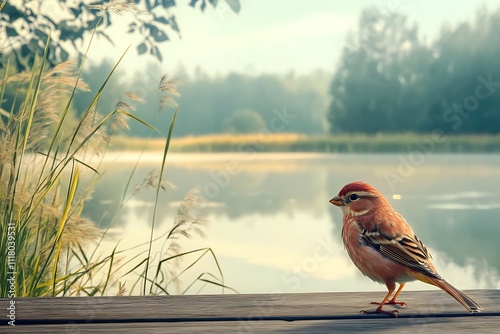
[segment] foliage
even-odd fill
[[[500,133],[500,97],[498,86],[500,71],[496,60],[500,51],[500,38],[497,33],[500,23],[500,9],[489,14],[484,10],[479,11],[473,23],[462,23],[455,28],[445,27],[436,41],[430,45],[423,43],[419,37],[417,26],[408,24],[406,17],[401,14],[384,11],[377,8],[367,8],[361,15],[358,28],[344,50],[338,70],[335,74],[331,86],[332,100],[328,116],[332,132],[370,133],[387,132],[431,132],[437,128],[447,133]],[[477,88],[482,82],[480,77],[487,81],[491,78],[494,83],[493,92],[484,86],[482,93],[489,95],[475,106]],[[455,105],[460,106],[463,110],[455,109]]]
[[[114,12],[120,14],[125,11],[134,12],[135,18],[129,25],[128,34],[139,34],[142,38],[142,42],[136,47],[139,55],[148,53],[161,61],[163,57],[158,45],[169,40],[168,31],[180,34],[180,29],[173,11],[176,5],[176,0],[138,0],[131,2],[124,2],[113,0],[55,1],[18,0],[6,2],[0,13],[0,21],[5,28],[0,31],[0,41],[5,42],[1,46],[3,52],[13,54],[17,67],[23,69],[31,67],[34,61],[34,55],[38,49],[42,49],[50,34],[51,39],[47,57],[48,64],[53,66],[59,62],[68,60],[71,53],[78,52],[81,56],[83,41],[87,34],[99,24],[107,27],[113,24],[116,20],[110,13]],[[195,7],[199,4],[200,11],[204,11],[208,3],[215,8],[218,4],[218,0],[191,0],[190,6]],[[239,0],[225,0],[232,10],[237,13],[240,8]],[[97,35],[104,38],[113,44],[113,38],[103,30],[99,29]]]
[[[332,73],[320,71],[305,75],[288,74],[281,76],[265,74],[255,76],[235,73],[219,77],[211,77],[202,73],[192,77],[181,72],[175,75],[182,81],[182,94],[177,100],[186,112],[177,116],[175,136],[202,135],[235,131],[227,122],[233,122],[237,111],[243,109],[249,109],[255,112],[254,117],[257,123],[251,131],[292,132],[312,134],[326,132],[325,111],[327,107],[327,88]],[[145,70],[130,75],[118,82],[110,83],[106,90],[110,92],[129,91],[141,91],[146,102],[138,110],[142,118],[151,124],[157,124],[159,113],[145,111],[155,111],[155,90],[150,89],[152,80],[160,68],[150,64]],[[84,74],[89,79],[89,86],[94,89],[98,87],[98,81],[112,67],[108,61],[88,67]],[[147,129],[132,123],[128,134],[135,137],[145,137],[149,135]],[[75,100],[75,108],[79,114],[85,109],[85,100],[90,98],[91,93],[83,93]],[[273,120],[285,110],[294,117],[286,124],[274,126]],[[106,94],[100,102],[102,107],[110,109],[114,106],[113,94]]]
[[[85,83],[73,76],[70,64],[64,63],[46,72],[44,58],[37,58],[32,73],[10,73],[6,70],[1,81],[2,95],[8,85],[17,86],[15,98],[23,100],[18,109],[3,110],[0,126],[1,145],[0,200],[0,249],[6,254],[12,249],[9,265],[0,267],[0,275],[5,281],[11,272],[15,272],[16,283],[14,296],[61,295],[78,288],[74,285],[83,275],[90,275],[107,261],[98,261],[82,267],[68,279],[67,275],[71,257],[78,251],[78,247],[96,238],[98,231],[93,224],[79,215],[88,192],[81,190],[81,180],[86,170],[96,171],[82,160],[84,154],[93,154],[101,151],[106,140],[105,124],[121,112],[117,111],[102,118],[90,107],[72,134],[64,134],[62,130],[69,108],[57,109],[60,99],[70,100],[76,89],[86,89]],[[1,296],[7,296],[6,286],[1,292]],[[51,128],[52,124],[56,126],[55,132]]]
[[[228,117],[224,123],[224,127],[227,132],[234,133],[257,133],[265,129],[267,125],[259,113],[253,110],[249,109],[238,109],[229,117]]]
[[[444,27],[436,40],[431,43],[422,39],[417,26],[410,23],[405,16],[370,7],[361,14],[358,28],[347,42],[338,69],[332,78],[328,72],[317,72],[306,75],[248,75],[232,73],[225,76],[211,77],[200,71],[195,76],[179,75],[183,80],[183,93],[178,102],[188,111],[179,115],[176,126],[176,136],[219,134],[239,131],[230,125],[238,109],[250,109],[256,112],[265,123],[265,127],[258,129],[275,133],[289,132],[307,134],[323,134],[329,126],[332,133],[429,133],[437,129],[449,135],[468,133],[500,133],[500,71],[496,63],[496,57],[500,52],[500,43],[496,27],[500,27],[500,11],[491,12],[479,11],[475,20],[452,27]],[[143,71],[123,81],[123,89],[143,89],[148,94],[148,78],[160,70],[151,64]],[[284,108],[295,117],[286,126],[271,129],[272,119]],[[475,101],[476,88],[481,85],[482,94],[488,94],[472,112],[467,104]],[[147,136],[144,128],[132,124],[130,134],[135,137]],[[101,64],[89,69],[85,76],[98,77],[105,67]],[[153,112],[143,117],[152,124],[157,121]],[[155,107],[150,102],[143,105],[142,110],[150,110]],[[493,86],[488,88],[483,85],[483,81],[491,81]],[[460,111],[454,106],[462,106]],[[148,101],[155,101],[151,96]]]
[[[112,111],[101,115],[98,109],[98,98],[120,62],[113,67],[76,123],[72,132],[66,122],[75,91],[88,88],[70,63],[62,63],[49,70],[45,61],[48,51],[48,42],[43,57],[36,58],[31,73],[9,73],[10,66],[6,66],[0,80],[0,230],[0,251],[8,257],[0,271],[0,278],[5,282],[11,279],[14,283],[0,285],[0,297],[47,296],[91,296],[126,292],[121,280],[128,276],[136,275],[134,286],[139,283],[144,287],[143,294],[169,293],[182,274],[189,270],[204,257],[212,257],[217,268],[217,274],[202,272],[187,288],[198,282],[225,288],[221,269],[210,247],[182,252],[182,239],[194,234],[202,235],[205,222],[194,210],[198,204],[196,192],[190,192],[182,203],[175,220],[166,235],[154,236],[152,227],[150,240],[142,242],[149,250],[130,255],[131,250],[115,248],[107,254],[101,255],[106,231],[99,230],[94,223],[81,215],[87,200],[105,170],[100,161],[113,136],[127,128],[127,119],[132,119],[153,130],[157,130],[133,114],[131,104],[126,101],[118,101]],[[161,107],[171,106],[174,102],[170,95],[175,94],[175,81],[164,78],[159,84]],[[162,175],[150,174],[143,184],[157,188],[156,201],[159,189],[167,189]],[[161,170],[163,170],[175,119],[170,122]],[[195,258],[184,270],[180,267],[182,258],[195,254]],[[4,101],[5,92],[14,85],[14,93],[8,98],[23,102]],[[153,246],[162,241],[160,252],[152,252]],[[128,99],[139,100],[135,94],[127,94]],[[146,263],[146,267],[137,273],[135,269]],[[142,188],[138,187],[131,196]],[[122,206],[126,203],[125,195]]]

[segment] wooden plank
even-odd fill
[[[248,321],[313,319],[317,320],[340,319],[364,319],[378,315],[359,314],[360,309],[373,307],[367,304],[371,301],[379,301],[385,292],[368,292],[356,293],[342,292],[338,293],[265,294],[235,295],[221,295],[122,297],[22,298],[16,300],[16,323],[52,323],[73,321],[74,322],[109,322],[116,321],[127,322],[158,321],[230,321],[243,320]],[[449,316],[469,316],[468,312],[453,299],[439,289],[434,291],[411,291],[402,293],[401,298],[409,306],[400,308],[400,317],[414,318],[429,315],[442,317]],[[500,290],[475,290],[466,292],[485,308],[479,315],[500,315]],[[5,310],[8,300],[3,298],[0,302],[0,307]]]
[[[12,328],[0,327],[0,333],[23,333],[27,334],[37,333],[41,334],[76,333],[82,334],[87,333],[117,333],[180,334],[203,333],[207,334],[224,333],[253,334],[284,333],[288,334],[303,333],[315,334],[332,333],[387,333],[391,334],[414,333],[436,334],[447,333],[488,334],[498,332],[499,318],[490,316],[476,318],[464,317],[445,318],[441,317],[436,318],[430,317],[424,319],[394,318],[385,318],[371,319],[364,321],[355,321],[351,319],[298,321],[289,322],[283,321],[267,321],[253,322],[251,327],[244,326],[237,322],[208,322],[138,323],[78,324],[50,325],[23,325]]]
[[[400,297],[410,306],[401,308],[398,320],[380,315],[359,314],[359,309],[374,307],[368,302],[381,299],[385,292],[274,294],[176,296],[51,298],[16,298],[16,327],[0,326],[0,333],[110,333],[114,332],[133,333],[143,331],[149,333],[191,333],[195,332],[214,333],[226,332],[249,333],[300,333],[355,332],[366,330],[382,332],[412,328],[430,333],[444,331],[486,333],[494,332],[500,322],[500,290],[475,290],[466,292],[485,308],[483,313],[471,315],[453,299],[440,290],[430,291],[412,291],[404,293]],[[0,308],[5,310],[9,300],[0,298]]]

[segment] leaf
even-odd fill
[[[9,20],[11,23],[15,21],[20,18],[24,18],[25,17],[25,13],[14,6],[10,5],[7,1],[2,9],[2,13],[5,14],[7,14],[9,16]]]
[[[46,33],[39,29],[35,29],[35,33],[40,39],[41,40],[46,40],[48,39],[48,35]]]
[[[113,41],[107,34],[102,31],[97,31],[97,34],[100,36],[104,37],[110,44],[114,46],[115,45]]]
[[[150,51],[150,54],[155,57],[157,58],[160,63],[162,62],[162,58],[161,53],[158,47],[157,46],[153,46]]]
[[[180,30],[178,25],[177,24],[176,20],[175,15],[172,15],[169,19],[171,28],[175,31],[180,34]]]
[[[80,16],[82,14],[82,10],[80,9],[74,8],[70,8],[71,12],[72,12],[74,17],[76,18]]]
[[[153,25],[149,25],[150,33],[153,38],[154,38],[155,42],[163,42],[168,40],[168,37],[164,31],[160,29]]]
[[[154,19],[157,22],[161,23],[166,24],[168,25],[169,23],[168,19],[167,19],[164,17],[159,17],[155,16]]]
[[[91,29],[95,28],[100,21],[100,18],[98,17],[94,17],[94,19],[86,21],[84,25],[90,29]],[[108,24],[104,23],[104,26],[108,26]]]
[[[17,31],[13,28],[8,26],[6,28],[7,37],[13,37],[18,35]]]
[[[59,27],[60,33],[60,39],[64,41],[69,40],[75,40],[81,38],[85,32],[85,28],[79,28],[65,24],[63,25],[61,24],[57,27]]]
[[[157,47],[156,48],[156,57],[161,64],[162,61],[162,57],[161,53]]]
[[[60,52],[60,56],[62,61],[67,61],[69,57],[69,53],[61,47]]]
[[[213,7],[216,7],[218,3],[218,0],[209,0],[209,1]]]
[[[175,0],[162,0],[162,5],[164,8],[168,8],[176,6]]]
[[[238,13],[239,13],[240,9],[241,9],[241,5],[239,0],[226,0],[226,2],[229,6],[233,12]]]
[[[138,54],[141,55],[147,52],[147,47],[145,43],[141,43],[137,48]]]
[[[135,22],[133,22],[129,24],[129,31],[128,29],[127,33],[131,33],[135,32],[137,25]]]
[[[20,50],[22,58],[23,57],[25,57],[31,53],[31,51],[29,47],[27,47],[29,46],[25,44],[23,45],[22,46]]]
[[[39,48],[39,40],[38,40],[34,38],[32,39],[31,39],[28,45],[27,45],[30,50],[31,53],[36,54],[36,53]]]

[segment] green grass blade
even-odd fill
[[[56,284],[57,272],[62,244],[62,240],[61,237],[65,226],[69,217],[70,208],[74,198],[79,180],[79,169],[77,166],[72,173],[71,179],[63,212],[61,216],[59,225],[56,237],[56,246],[55,255],[53,263],[53,270],[52,274],[53,286],[53,291],[55,291]]]
[[[145,266],[145,277],[143,287],[143,295],[147,294],[146,293],[147,278],[147,274],[149,266],[149,261],[151,254],[153,240],[154,234],[154,229],[156,218],[159,196],[159,194],[161,187],[166,160],[174,127],[178,111],[178,108],[177,108],[172,118],[167,137],[166,143],[164,149],[162,161],[159,178],[158,184],[156,190],[155,201],[153,213],[151,230],[150,234],[148,251],[147,260]]]

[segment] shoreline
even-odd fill
[[[287,160],[291,161],[320,160],[325,160],[360,155],[369,157],[374,156],[384,157],[406,156],[412,152],[344,152],[340,153],[332,152],[254,152],[250,153],[246,152],[172,152],[167,154],[166,163],[203,162],[207,163],[214,162],[238,161],[253,162],[280,161]],[[163,156],[163,151],[149,151],[142,153],[139,151],[109,151],[102,157],[94,158],[106,163],[135,163],[139,158],[141,162],[158,162],[162,160]],[[495,155],[495,152],[436,152],[427,154],[430,156],[438,156],[447,157],[452,156],[457,157],[476,156],[490,156]]]
[[[345,134],[333,135],[307,135],[287,133],[278,133],[266,135],[258,134],[234,135],[225,134],[190,137],[172,138],[169,149],[169,154],[178,153],[191,153],[195,154],[208,153],[241,154],[264,154],[269,153],[278,154],[361,153],[373,154],[378,153],[409,153],[421,151],[426,153],[500,153],[500,135],[447,135],[437,136],[430,134],[383,134],[371,135],[357,134],[349,135]],[[125,151],[163,152],[166,139],[153,139],[122,137],[115,137],[108,152]]]

